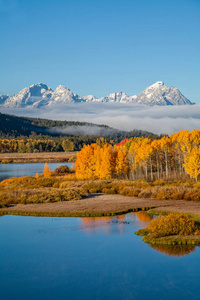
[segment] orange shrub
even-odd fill
[[[200,231],[195,222],[193,219],[185,215],[170,214],[166,216],[160,216],[150,222],[148,226],[148,229],[154,237],[162,237],[174,235],[183,235],[200,234]]]

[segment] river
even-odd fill
[[[0,291],[1,299],[21,299],[67,299],[71,300],[76,299],[98,300],[105,299],[121,299],[125,300],[134,299],[150,299],[155,300],[182,299],[199,299],[200,270],[199,266],[200,258],[200,247],[190,246],[156,246],[152,247],[142,241],[141,237],[134,234],[137,229],[145,227],[153,217],[144,212],[138,212],[119,216],[94,218],[57,218],[41,217],[5,216],[0,217]],[[8,176],[8,170],[10,166],[10,176],[31,175],[43,171],[44,164],[21,164],[17,165],[6,165],[7,170],[1,172],[1,176]],[[49,164],[52,170],[60,164]]]
[[[13,177],[30,176],[34,176],[36,173],[41,174],[43,173],[45,163],[26,163],[14,164],[10,163],[12,164],[0,164],[0,181]],[[61,165],[66,165],[69,167],[71,167],[72,163],[48,163],[48,165],[51,171],[52,171],[57,167]]]

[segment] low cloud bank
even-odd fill
[[[139,129],[149,131],[158,134],[165,133],[170,134],[185,129],[191,130],[195,128],[200,130],[200,104],[193,105],[173,106],[157,106],[151,107],[139,105],[116,103],[90,103],[79,103],[59,104],[50,107],[29,109],[28,108],[18,109],[1,109],[1,112],[21,116],[36,117],[57,120],[77,121],[88,122],[98,124],[104,124],[120,130],[130,131],[134,129]],[[91,128],[84,128],[89,132]]]
[[[58,127],[52,128],[47,130],[48,133],[53,134],[57,133],[58,134],[78,135],[84,136],[88,135],[89,136],[102,136],[106,137],[118,132],[118,130],[116,129],[109,128],[97,126],[87,125],[80,126],[78,125],[72,125],[74,126]]]

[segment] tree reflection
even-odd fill
[[[153,218],[153,216],[149,214],[145,211],[139,211],[135,213],[139,221],[146,222],[150,222]]]
[[[152,248],[156,251],[157,251],[164,254],[165,255],[169,256],[169,257],[173,256],[180,257],[185,255],[189,255],[190,253],[195,251],[195,246],[193,245],[173,245],[175,246],[169,245],[148,245]]]
[[[105,234],[110,235],[114,233],[119,235],[125,232],[126,229],[124,225],[126,222],[126,215],[121,215],[113,217],[111,216],[97,217],[85,217],[80,219],[80,226],[83,231],[88,235],[96,235],[101,233],[101,232]]]

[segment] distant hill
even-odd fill
[[[9,138],[11,137],[16,138],[22,136],[28,137],[31,135],[39,136],[37,135],[50,136],[95,136],[97,137],[102,136],[111,139],[115,140],[116,142],[120,141],[125,138],[136,137],[146,137],[150,135],[158,137],[151,132],[139,130],[134,130],[129,132],[117,130],[106,125],[98,125],[90,123],[85,122],[65,121],[59,121],[44,119],[36,118],[20,117],[12,115],[4,114],[0,113],[0,137],[4,138],[5,137]]]

